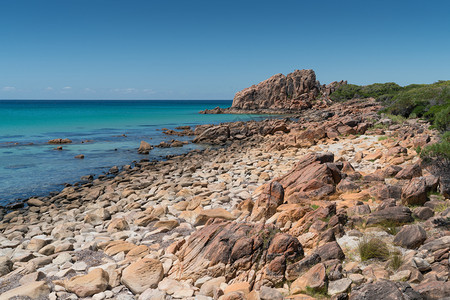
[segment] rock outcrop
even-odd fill
[[[297,70],[287,75],[277,74],[264,81],[236,93],[233,101],[232,108],[246,109],[280,109],[299,110],[311,107],[311,101],[315,99],[319,93],[320,89],[320,85],[313,70]]]

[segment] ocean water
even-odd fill
[[[186,140],[190,137],[165,136],[159,129],[164,128],[174,129],[175,127],[184,125],[213,124],[225,122],[254,119],[259,117],[252,115],[208,115],[198,114],[200,110],[218,107],[229,107],[232,101],[109,101],[0,100],[0,206],[33,196],[43,196],[52,191],[64,189],[64,183],[73,183],[79,181],[82,175],[99,175],[108,171],[114,165],[121,166],[146,158],[151,160],[160,159],[169,154],[178,154],[202,147],[191,143],[181,148],[156,148],[147,155],[141,155],[137,153],[140,141],[144,140],[155,146],[162,141],[171,139]],[[70,138],[73,144],[63,144],[63,151],[52,150],[57,146],[47,144],[48,140],[57,138]],[[84,154],[86,159],[74,159],[77,154]]]

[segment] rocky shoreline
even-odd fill
[[[105,176],[77,186],[69,186],[55,196],[28,199],[28,206],[7,213],[0,222],[0,299],[223,299],[380,299],[443,299],[450,296],[449,268],[450,236],[449,226],[450,204],[448,189],[440,180],[439,174],[430,172],[420,161],[415,149],[437,140],[437,135],[424,121],[412,120],[398,124],[377,114],[380,107],[374,100],[368,99],[301,111],[295,119],[278,119],[198,126],[192,133],[185,128],[171,134],[195,135],[194,142],[212,146],[201,151],[197,150],[159,162],[142,162],[114,171],[115,177]]]

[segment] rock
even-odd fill
[[[427,200],[427,190],[426,179],[423,177],[415,177],[407,184],[403,186],[402,191],[401,197],[402,201],[402,204],[407,205],[423,205]]]
[[[336,189],[335,187],[340,181],[342,176],[340,171],[333,162],[335,156],[331,153],[320,154],[318,153],[313,153],[301,157],[299,161],[291,171],[279,178],[275,179],[277,181],[283,186],[285,194],[285,200],[289,203],[298,203],[305,199],[311,199],[320,198],[334,193]]]
[[[32,238],[27,246],[27,249],[31,251],[36,252],[43,248],[47,243],[48,242],[42,239]]]
[[[149,153],[153,148],[150,144],[144,141],[142,141],[141,140],[140,145],[138,149],[138,153],[141,154],[149,154]]]
[[[427,207],[418,207],[414,209],[413,214],[418,218],[422,220],[427,220],[432,217],[434,216],[434,212],[431,208]]]
[[[395,300],[414,299],[418,300],[423,298],[416,292],[406,283],[395,283],[391,281],[382,280],[372,283],[364,284],[358,287],[355,287],[350,295],[349,300],[369,300],[390,299]]]
[[[228,293],[237,292],[242,292],[246,297],[250,292],[250,284],[247,282],[239,282],[230,285],[226,287],[224,291],[224,295],[227,295]]]
[[[398,172],[395,176],[396,179],[411,179],[415,177],[419,177],[422,176],[422,171],[421,167],[417,164],[412,164],[414,165],[409,165]]]
[[[3,276],[11,272],[12,271],[13,263],[10,259],[5,256],[1,256],[0,259],[0,276]]]
[[[411,249],[415,249],[422,245],[426,239],[427,235],[424,229],[419,225],[405,225],[396,235],[394,239],[394,244],[406,248]]]
[[[0,295],[0,300],[6,300],[10,299],[14,297],[28,297],[32,299],[42,299],[40,298],[46,299],[50,293],[50,289],[45,281],[37,281],[35,282],[27,283],[11,290],[5,292]]]
[[[44,202],[40,200],[35,198],[32,198],[28,200],[27,203],[30,206],[40,207],[45,205],[45,203]]]
[[[449,281],[445,282],[439,281],[428,281],[414,286],[414,290],[416,291],[426,299],[435,300],[443,299],[447,299],[450,295],[450,283]]]
[[[125,218],[115,218],[117,219],[113,219],[108,226],[107,231],[111,233],[121,231],[127,230],[129,229],[129,225]]]
[[[24,275],[19,281],[20,284],[23,285],[33,282],[39,281],[43,281],[45,278],[46,277],[45,274],[40,271],[36,272]]]
[[[176,254],[179,258],[179,262],[174,265],[170,271],[169,276],[180,280],[189,279],[197,280],[207,274],[214,274],[215,277],[224,276],[229,280],[235,278],[232,274],[239,272],[241,280],[236,281],[245,281],[250,272],[253,265],[258,265],[262,271],[266,272],[266,280],[278,280],[284,277],[285,264],[286,260],[294,260],[303,256],[303,250],[297,239],[287,234],[278,234],[275,226],[270,224],[225,222],[216,221],[193,233],[188,240]],[[274,239],[278,240],[279,244],[271,243]],[[272,261],[276,263],[269,266]]]
[[[313,267],[307,272],[303,275],[294,281],[291,285],[291,294],[297,294],[303,292],[307,290],[307,288],[317,292],[323,291],[327,285],[327,278],[325,265],[323,263],[319,263]]]
[[[155,223],[154,227],[160,229],[161,232],[166,232],[171,230],[179,226],[179,222],[176,220],[162,220],[164,221],[159,221]]]
[[[335,281],[330,281],[328,285],[328,294],[330,295],[334,295],[346,292],[348,291],[353,281],[347,278],[343,278]]]
[[[76,294],[80,297],[88,297],[101,292],[105,291],[108,285],[109,276],[107,272],[101,268],[97,268],[85,275],[79,275],[71,278],[65,281],[65,287],[68,291]]]
[[[314,253],[314,254],[308,256],[297,262],[289,264],[286,269],[286,278],[291,281],[293,281],[294,280],[307,271],[313,266],[319,263],[321,260],[320,256],[318,254]]]
[[[270,218],[276,211],[278,206],[284,203],[284,191],[283,187],[280,183],[276,181],[272,181],[264,186],[261,194],[256,201],[251,214],[251,221],[257,221],[262,219],[266,220]]]
[[[71,140],[67,138],[62,139],[60,138],[56,138],[58,139],[53,139],[48,141],[49,144],[61,144],[72,143],[72,141]]]
[[[166,298],[166,293],[157,289],[147,289],[139,296],[138,300],[165,300]]]
[[[414,220],[411,215],[411,212],[409,208],[402,206],[391,206],[383,209],[379,211],[373,212],[370,214],[366,222],[367,225],[373,225],[383,223],[387,221],[392,222],[399,224],[413,222]]]
[[[234,220],[236,217],[226,210],[222,208],[218,207],[219,208],[215,208],[206,210],[202,210],[198,215],[194,223],[195,226],[201,225],[205,224],[208,220],[217,218],[219,219],[230,220]]]
[[[319,255],[321,259],[321,261],[326,261],[332,259],[337,259],[341,260],[345,259],[345,255],[342,250],[338,243],[334,241],[332,242],[327,243],[315,250],[315,254]]]
[[[201,142],[209,143],[214,142],[212,141],[225,142],[230,136],[230,130],[229,126],[224,125],[220,125],[218,126],[214,126],[205,130],[195,138],[193,139],[193,143],[203,143]]]
[[[283,295],[277,290],[276,289],[264,286],[262,286],[259,292],[259,296],[261,300],[283,300]]]
[[[201,295],[212,297],[214,296],[214,291],[220,288],[221,283],[225,283],[226,280],[225,277],[221,276],[216,278],[215,278],[205,282],[201,287],[199,293]]]
[[[79,159],[83,159],[86,157],[82,154],[78,154],[80,155],[77,155],[73,158]]]
[[[150,288],[156,288],[158,284],[162,279],[164,275],[164,271],[162,263],[158,260],[147,258],[143,258],[133,263],[123,270],[122,275],[122,283],[126,286],[135,294],[141,293]]]
[[[319,93],[319,85],[316,81],[314,70],[297,70],[287,75],[277,74],[258,84],[237,92],[233,100],[232,108],[244,109],[248,110],[257,109],[303,109],[311,106],[311,102]]]

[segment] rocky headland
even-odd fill
[[[180,127],[178,131],[165,130],[168,135],[193,135],[193,142],[208,145],[205,150],[192,152],[157,162],[143,162],[110,170],[114,176],[106,176],[67,187],[59,193],[45,197],[28,199],[26,207],[0,213],[0,299],[219,299],[223,300],[240,299],[445,299],[450,297],[449,266],[450,238],[450,208],[448,175],[430,168],[418,156],[418,148],[437,142],[438,134],[423,120],[415,119],[399,122],[378,114],[381,105],[373,99],[356,99],[343,103],[306,105],[326,89],[317,83],[313,72],[308,70],[272,77],[273,89],[263,88],[264,82],[237,94],[233,106],[245,109],[284,107],[283,100],[298,112],[291,118],[197,126],[194,130]],[[147,154],[153,147],[148,144],[141,144],[140,151]]]
[[[346,81],[333,82],[327,85],[321,85],[317,79],[314,71],[310,69],[295,70],[295,71],[286,75],[279,73],[257,84],[236,93],[231,108],[222,108],[218,107],[214,109],[201,111],[200,113],[209,114],[219,114],[223,113],[238,114],[257,114],[261,113],[268,114],[286,114],[296,112],[313,107],[313,106],[322,108],[330,104],[328,96],[342,85],[347,85]]]

